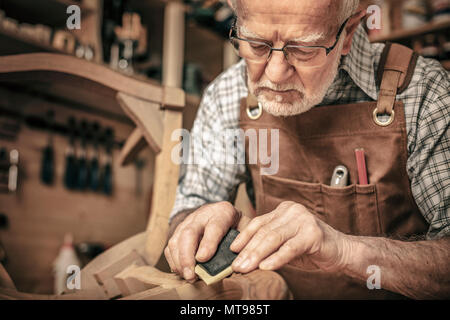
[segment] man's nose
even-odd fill
[[[282,83],[289,79],[293,75],[294,69],[288,62],[285,57],[284,53],[281,51],[273,51],[269,60],[266,66],[265,71],[266,75],[271,82],[276,83]]]

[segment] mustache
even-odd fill
[[[304,87],[300,85],[288,84],[290,83],[284,84],[277,84],[273,83],[269,80],[263,80],[263,81],[256,83],[255,84],[255,94],[259,94],[262,90],[266,89],[270,89],[276,91],[286,91],[293,90],[298,92],[301,94],[305,93],[304,92]]]

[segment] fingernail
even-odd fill
[[[206,257],[207,253],[207,250],[203,248],[199,249],[199,250],[197,254],[197,258],[201,259]]]
[[[191,279],[193,276],[193,274],[190,268],[186,267],[185,269],[184,267],[184,278],[187,279]]]

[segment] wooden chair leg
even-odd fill
[[[133,279],[142,283],[149,284],[159,283],[160,284],[156,287],[121,298],[125,300],[158,300],[162,299],[185,300],[211,300],[215,299],[228,300],[279,300],[292,299],[292,294],[283,278],[275,272],[269,271],[256,270],[248,274],[234,274],[220,282],[208,286],[202,281],[198,281],[193,284],[187,282],[176,278],[171,274],[159,274],[160,272],[144,267],[131,268],[118,277],[129,281]]]
[[[152,198],[152,203],[147,230],[148,237],[146,241],[144,254],[150,265],[155,265],[162,254],[167,241],[169,225],[169,216],[174,204],[179,175],[179,165],[172,160],[172,152],[175,146],[181,142],[172,140],[172,133],[177,129],[182,128],[182,112],[173,110],[165,110],[164,119],[164,132],[162,142],[162,150],[157,156],[155,165],[154,190]]]

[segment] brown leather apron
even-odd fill
[[[412,77],[417,57],[410,49],[396,44],[388,44],[383,52],[378,73],[381,83],[378,101],[339,105],[318,106],[303,114],[290,117],[276,117],[264,112],[258,112],[256,99],[250,96],[241,102],[240,127],[245,130],[279,129],[279,171],[273,175],[260,175],[260,167],[270,167],[259,162],[247,165],[251,174],[254,188],[257,216],[273,211],[282,201],[290,200],[302,204],[318,217],[336,229],[347,234],[366,236],[381,236],[402,239],[417,235],[424,235],[428,227],[411,194],[410,183],[406,170],[407,152],[407,140],[403,102],[395,100],[396,94],[406,89]],[[399,298],[403,297],[381,289],[369,290],[365,282],[352,279],[342,274],[330,274],[320,271],[304,271],[288,265],[278,270],[288,283],[296,299],[354,299]],[[359,186],[355,154],[355,148],[364,148],[369,184]],[[349,172],[349,183],[347,187],[337,188],[329,186],[333,170],[338,165],[345,165]],[[383,261],[378,261],[381,272],[381,288],[383,285]],[[381,121],[377,114],[388,114],[389,121]],[[248,161],[249,144],[246,136],[246,156]],[[270,134],[267,140],[271,151]]]

